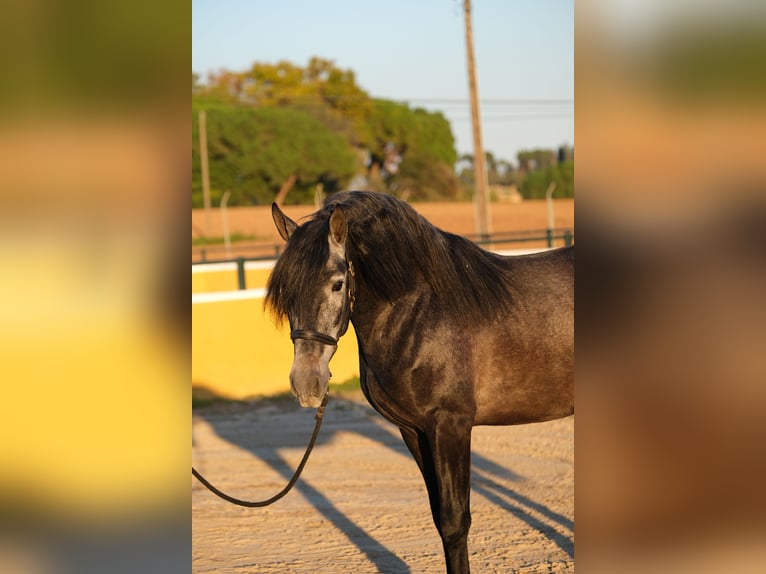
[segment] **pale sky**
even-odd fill
[[[274,63],[284,59],[304,67],[313,55],[334,61],[339,68],[354,70],[358,84],[373,97],[409,102],[413,106],[442,111],[451,123],[458,153],[472,153],[472,143],[462,0],[389,0],[383,3],[366,0],[193,0],[192,51],[192,70],[205,78],[206,74],[223,68],[242,72],[256,61]],[[556,148],[563,144],[574,145],[574,0],[472,0],[474,43],[482,117],[483,147],[499,158],[515,161],[519,149]]]

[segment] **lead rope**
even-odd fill
[[[192,475],[209,490],[219,497],[233,504],[246,507],[265,507],[279,500],[287,494],[297,481],[307,461],[317,439],[321,425],[322,420],[329,395],[325,394],[322,403],[318,408],[315,416],[316,422],[315,427],[306,451],[294,474],[286,486],[280,492],[268,499],[261,501],[246,501],[231,496],[221,491],[214,486],[206,479],[192,466]]]

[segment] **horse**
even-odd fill
[[[372,407],[397,426],[426,483],[432,517],[442,541],[448,574],[470,573],[467,542],[470,525],[470,451],[473,425],[510,425],[546,421],[571,415],[574,411],[574,246],[528,255],[505,257],[487,251],[467,239],[436,228],[405,202],[384,193],[351,191],[331,195],[321,208],[300,225],[286,216],[276,203],[271,206],[274,223],[286,245],[268,280],[265,303],[279,321],[288,319],[295,353],[289,377],[292,391],[302,407],[319,407],[327,393],[330,376],[329,363],[350,321],[358,341],[361,389]]]

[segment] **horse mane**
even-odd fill
[[[428,285],[433,299],[443,313],[455,316],[472,314],[491,319],[510,306],[511,299],[507,280],[508,270],[499,256],[489,253],[467,239],[439,230],[420,215],[407,203],[384,193],[354,191],[338,193],[330,197],[322,208],[296,229],[270,276],[267,287],[266,304],[282,319],[289,309],[296,310],[303,304],[311,304],[309,277],[319,277],[329,255],[327,240],[330,217],[335,209],[342,206],[348,222],[348,234],[346,242],[347,259],[353,262],[357,283],[363,283],[384,301],[393,302],[419,288],[422,282]]]

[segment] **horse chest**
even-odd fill
[[[473,383],[470,373],[470,359],[465,350],[453,348],[449,342],[438,343],[434,338],[408,350],[389,348],[384,351],[373,345],[371,350],[360,341],[361,372],[361,386],[369,403],[387,419],[400,427],[421,428],[427,424],[427,419],[433,411],[449,409],[472,410],[473,401]]]
[[[412,428],[417,426],[417,421],[413,419],[412,412],[400,403],[397,396],[384,387],[374,371],[364,365],[364,361],[361,361],[362,366],[360,380],[362,390],[367,400],[374,409],[390,422],[400,427],[405,427]]]

